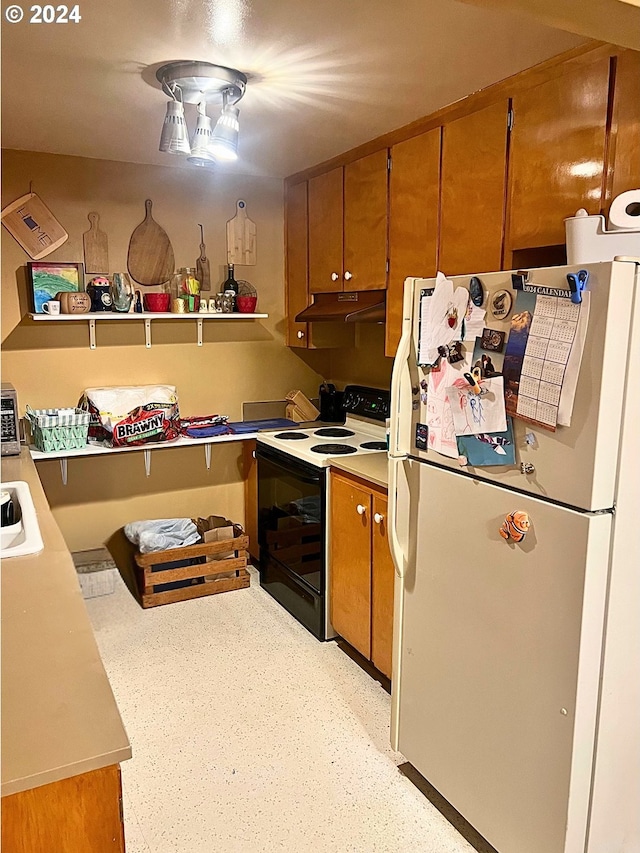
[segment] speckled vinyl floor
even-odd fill
[[[332,642],[319,643],[260,588],[254,571],[251,588],[143,611],[118,577],[115,593],[86,601],[101,653],[133,748],[133,759],[122,765],[127,853],[264,853],[273,851],[330,853],[473,853],[473,848],[396,768],[405,759],[389,747],[390,697]]]

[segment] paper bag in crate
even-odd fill
[[[241,525],[233,523],[223,517],[212,515],[205,519],[201,518],[195,520],[197,528],[205,543],[230,540],[243,534],[243,529]],[[218,562],[222,560],[235,558],[234,550],[206,556],[206,562]],[[221,572],[214,575],[205,575],[205,582],[226,578],[233,578],[237,575],[234,570],[227,572]]]

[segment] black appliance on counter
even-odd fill
[[[327,549],[328,485],[327,469],[335,457],[385,451],[385,420],[389,414],[389,391],[353,385],[346,388],[342,399],[347,416],[344,427],[324,426],[319,422],[312,428],[261,433],[257,439],[258,517],[259,565],[261,586],[318,639],[325,640],[335,636],[329,617]],[[331,409],[329,420],[336,422],[337,409]]]
[[[319,390],[320,420],[324,422],[341,423],[345,423],[346,414],[343,403],[344,392],[336,390],[335,385],[328,383],[323,383]]]

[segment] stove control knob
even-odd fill
[[[381,524],[384,519],[384,515],[380,513],[375,513],[374,516],[374,522],[377,524]]]
[[[362,516],[363,515],[364,515],[366,511],[366,507],[362,504],[358,504],[356,508],[357,513]]]

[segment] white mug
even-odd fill
[[[52,315],[59,315],[60,313],[61,305],[60,301],[54,300],[50,300],[42,304],[42,308],[45,313]]]

